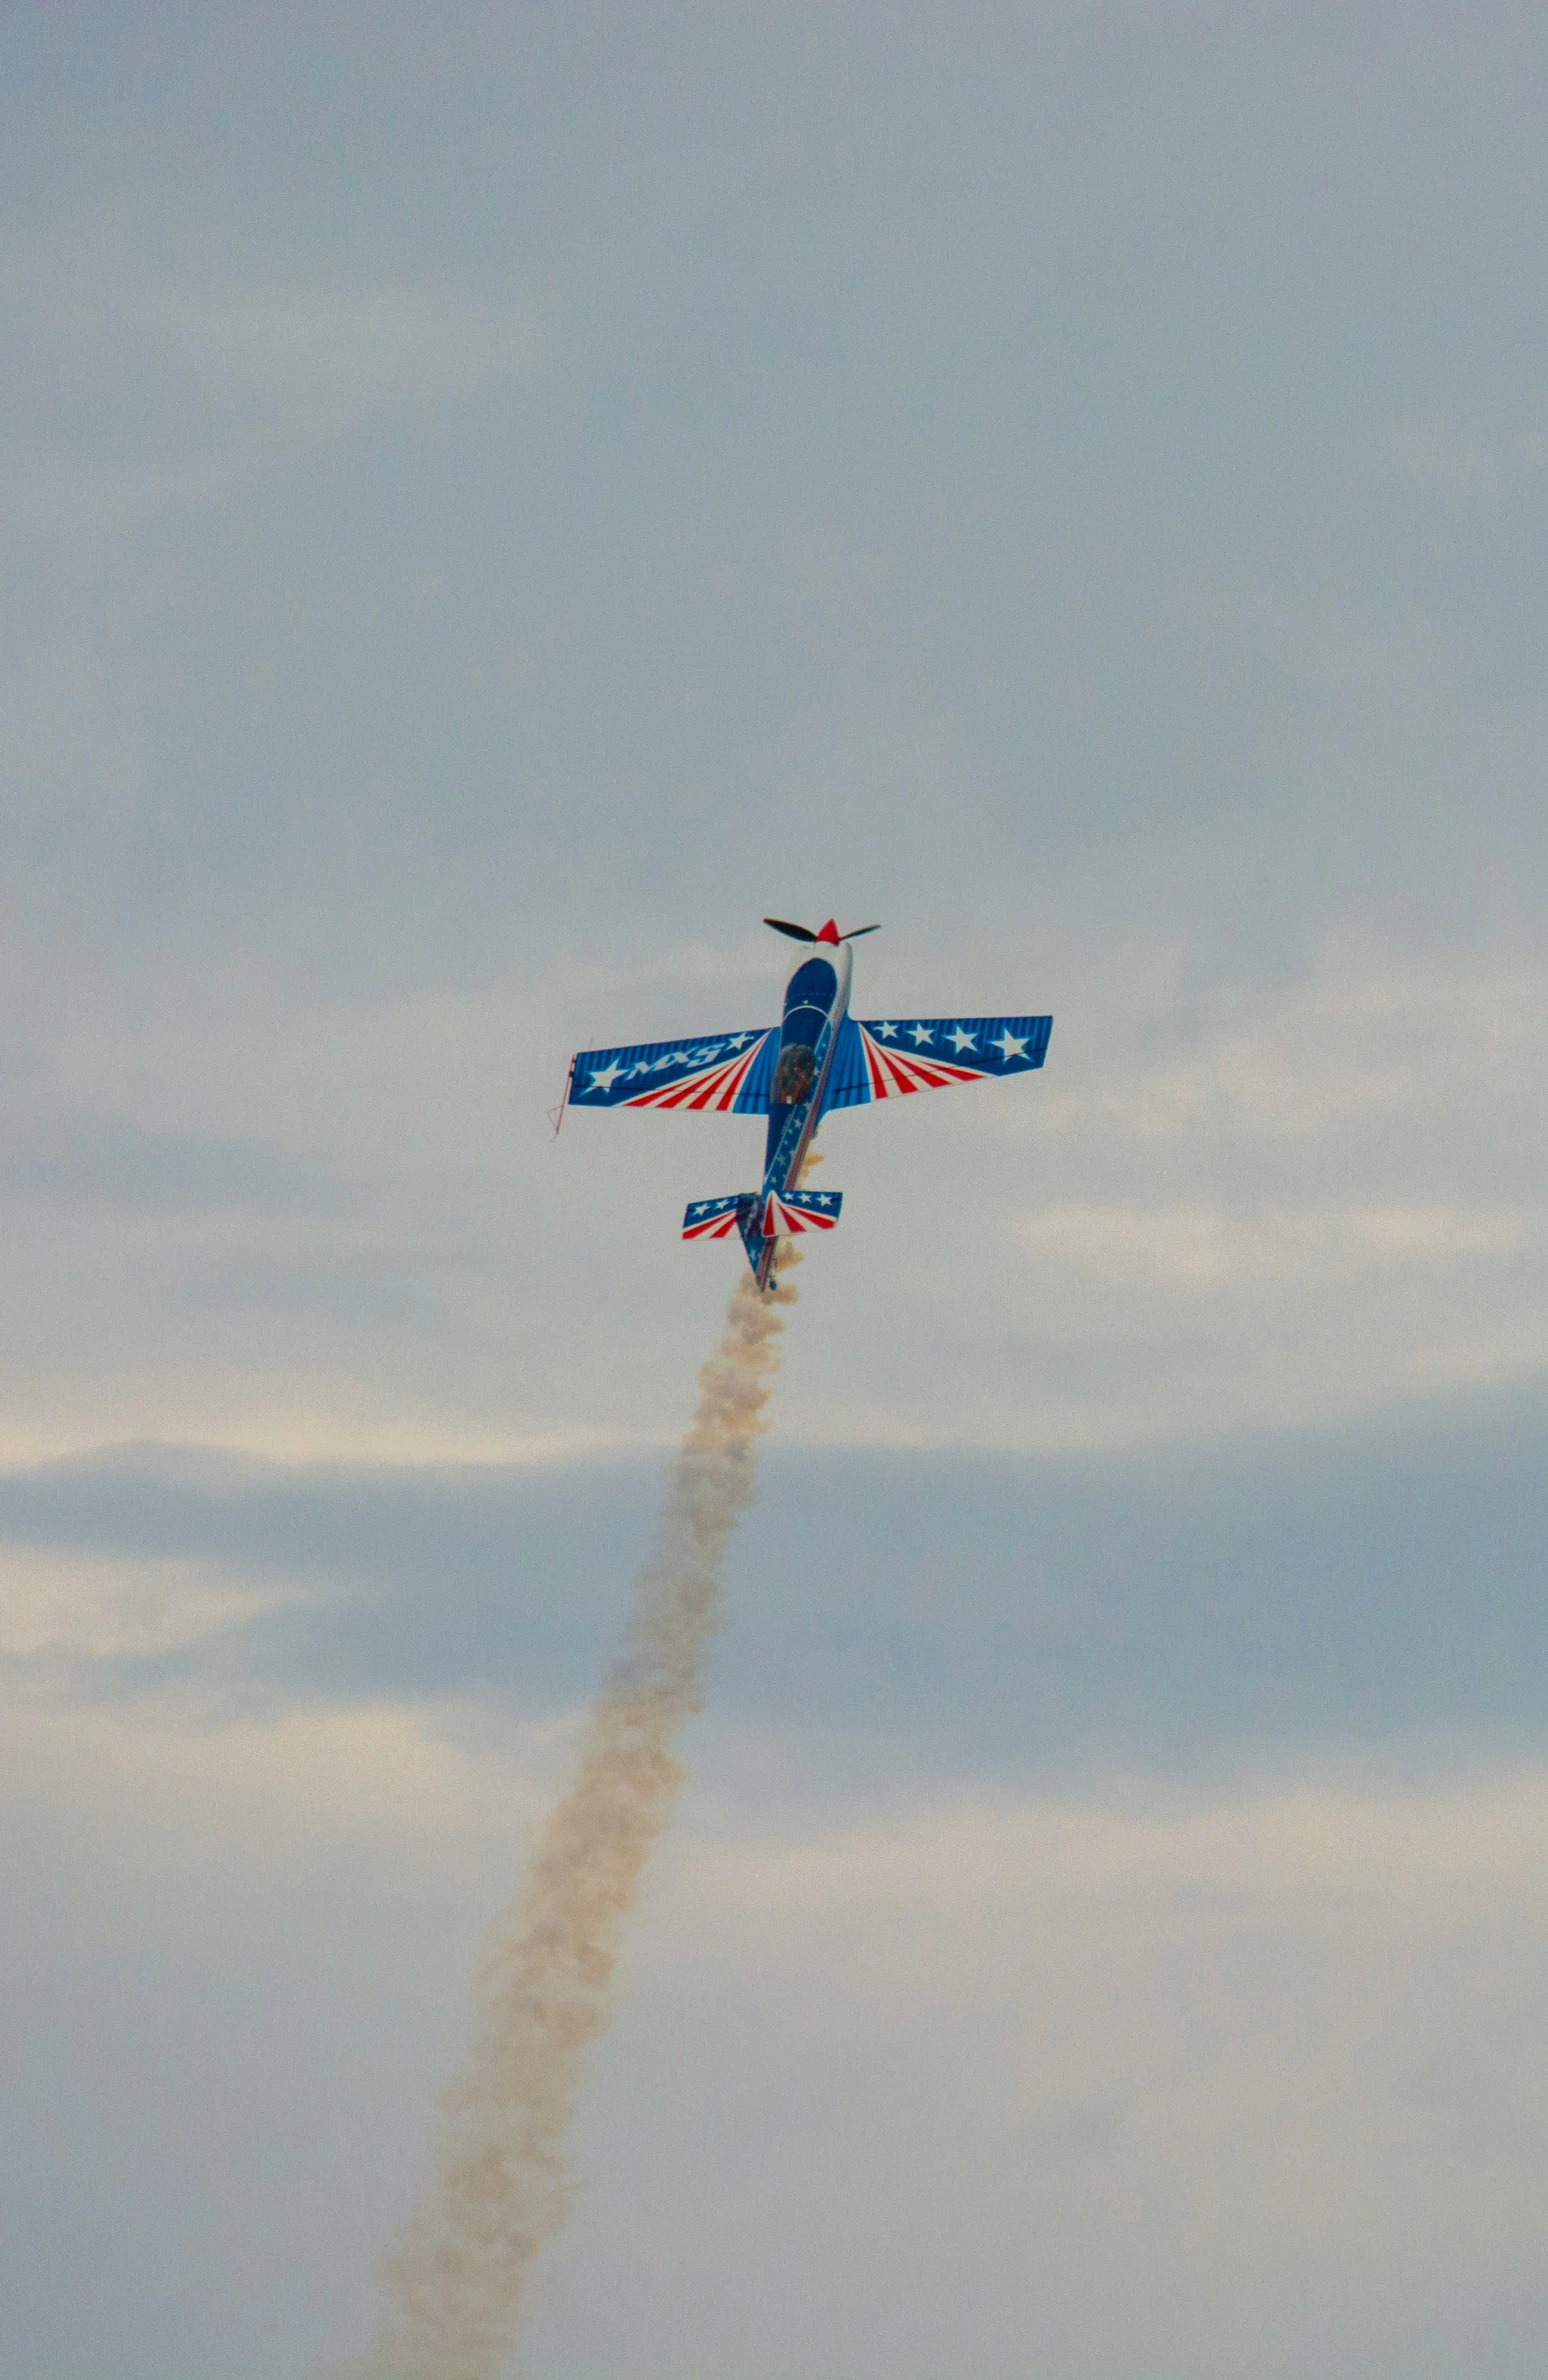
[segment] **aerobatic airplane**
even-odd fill
[[[578,1053],[572,1060],[558,1118],[566,1106],[674,1109],[768,1115],[768,1128],[762,1189],[696,1201],[685,1211],[684,1240],[721,1239],[739,1233],[760,1290],[770,1286],[778,1236],[832,1228],[839,1219],[843,1194],[800,1190],[801,1172],[819,1123],[831,1110],[1042,1067],[1051,1030],[1050,1016],[856,1021],[848,1015],[853,939],[879,929],[870,925],[841,935],[832,918],[817,932],[772,917],[763,922],[806,947],[787,981],[781,1026]]]

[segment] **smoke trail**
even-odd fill
[[[792,1285],[761,1295],[746,1273],[730,1304],[721,1345],[700,1373],[701,1400],[672,1470],[656,1556],[643,1573],[626,1649],[593,1710],[574,1785],[543,1828],[531,1881],[507,1934],[490,1949],[476,1977],[473,2043],[443,2102],[444,2138],[437,2174],[382,2270],[393,2306],[368,2369],[383,2380],[493,2380],[511,2349],[534,2258],[562,2225],[574,2187],[565,2150],[585,2050],[609,2022],[614,1961],[648,1850],[665,1823],[682,1774],[671,1747],[698,1700],[700,1651],[717,1621],[724,1556],[738,1515],[755,1494],[755,1451]],[[781,1249],[783,1275],[800,1257],[788,1244]]]

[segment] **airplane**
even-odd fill
[[[1042,1067],[1053,1023],[1050,1016],[855,1021],[849,1014],[853,940],[880,929],[873,924],[841,934],[832,917],[817,931],[771,917],[762,922],[806,947],[787,978],[781,1026],[579,1052],[572,1059],[555,1126],[556,1134],[567,1107],[624,1107],[767,1115],[768,1125],[762,1189],[690,1202],[681,1232],[685,1241],[720,1240],[738,1232],[760,1291],[771,1288],[778,1236],[828,1230],[840,1219],[842,1192],[809,1192],[800,1187],[803,1166],[821,1119],[837,1109]]]

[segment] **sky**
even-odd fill
[[[366,2339],[379,2254],[416,2193],[479,1946],[503,1914],[612,1652],[738,1258],[676,1238],[683,1203],[750,1183],[762,1129],[733,1119],[549,1113],[574,1048],[771,1023],[786,956],[761,917],[884,923],[856,952],[856,1014],[1053,1013],[1041,1075],[831,1119],[821,1146],[845,1219],[808,1260],[677,1823],[657,1859],[582,2111],[576,2215],[545,2268],[525,2347],[534,2380],[1530,2380],[1542,2362],[1548,1802],[1541,1566],[1548,1389],[1544,580],[1548,22],[1527,7],[922,6],[21,5],[0,16],[0,994],[1,2315],[8,2380],[324,2380]]]

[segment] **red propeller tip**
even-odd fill
[[[815,938],[819,942],[837,945],[840,938],[835,919],[831,917],[820,929]]]

